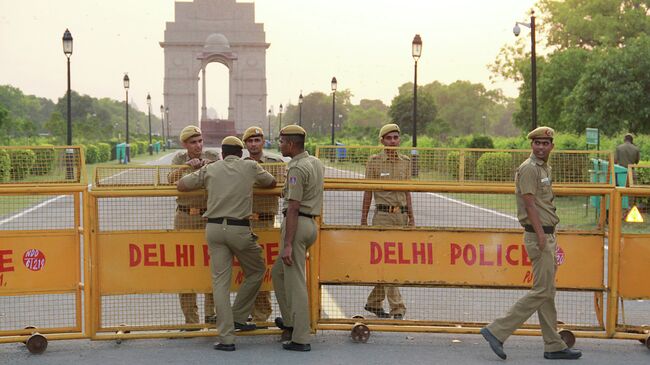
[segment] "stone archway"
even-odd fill
[[[166,24],[165,41],[160,43],[165,55],[164,102],[169,109],[170,135],[177,136],[182,128],[189,124],[201,124],[201,128],[210,134],[206,139],[207,144],[214,145],[222,135],[240,133],[249,126],[262,123],[266,115],[266,49],[271,45],[265,41],[263,24],[255,23],[254,14],[254,3],[238,3],[234,0],[195,0],[191,2],[175,2],[175,20]],[[229,102],[227,120],[209,120],[205,113],[206,99],[210,96],[205,94],[205,67],[211,62],[219,62],[229,69]],[[201,115],[199,115],[199,74],[202,74],[203,97],[201,101]]]

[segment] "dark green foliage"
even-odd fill
[[[32,166],[34,165],[35,157],[35,153],[31,150],[11,149],[7,150],[8,154],[11,161],[10,178],[13,181],[18,181],[22,180],[31,173]]]
[[[111,158],[111,148],[110,144],[106,143],[101,143],[101,142],[96,144],[99,150],[98,158],[98,162],[102,163],[105,162],[109,161]]]
[[[514,181],[514,168],[511,154],[504,152],[486,152],[478,160],[476,165],[478,176],[480,180],[494,182]]]
[[[490,148],[490,149],[494,148],[494,144],[492,138],[488,136],[482,135],[474,135],[468,145],[469,148]]]
[[[11,161],[9,156],[6,150],[0,150],[0,183],[3,183],[8,181],[10,177],[11,163]]]
[[[91,164],[99,162],[99,148],[96,146],[91,144],[89,145],[84,146],[85,150],[84,152],[85,154],[86,162],[87,164]]]
[[[35,156],[35,161],[31,171],[32,175],[45,175],[52,171],[54,164],[54,160],[55,152],[53,148],[41,148],[37,149],[33,149]]]

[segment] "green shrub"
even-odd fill
[[[449,176],[453,179],[457,179],[459,170],[460,160],[460,155],[459,151],[449,151],[445,159],[446,161],[446,169]]]
[[[504,152],[486,152],[477,160],[476,167],[479,178],[484,181],[493,181],[498,182],[509,181],[513,181],[514,177],[514,172],[511,154]]]
[[[35,153],[31,150],[12,149],[8,151],[9,157],[11,161],[10,178],[14,181],[18,181],[22,180],[31,173],[31,170],[35,160]]]
[[[129,156],[132,158],[139,154],[139,150],[138,145],[137,143],[129,143],[130,150],[129,152]]]
[[[142,154],[148,154],[149,150],[149,145],[148,141],[138,141],[138,149],[141,155]]]
[[[45,148],[41,149],[33,149],[35,156],[35,161],[30,172],[34,175],[45,175],[51,172],[54,165],[54,160],[55,152],[53,148]]]
[[[492,138],[488,136],[482,135],[474,135],[470,141],[468,147],[471,148],[487,148],[492,149],[494,148],[494,144]]]
[[[96,144],[99,150],[98,158],[98,162],[102,163],[105,162],[109,161],[111,156],[111,148],[110,144],[101,142]]]
[[[99,162],[99,148],[96,146],[91,144],[85,146],[85,153],[86,163],[89,164],[93,164]]]
[[[552,168],[553,183],[565,183],[588,182],[590,181],[589,170],[593,168],[589,156],[581,154],[555,153],[551,153],[549,160],[549,164]]]
[[[109,161],[114,160],[116,160],[116,145],[120,143],[120,142],[112,140],[113,141],[109,141],[110,151],[110,156]]]
[[[9,181],[10,175],[11,165],[11,161],[9,155],[6,150],[0,150],[0,183],[1,183]]]

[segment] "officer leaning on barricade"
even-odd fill
[[[206,234],[209,250],[213,290],[217,311],[217,328],[219,335],[219,341],[213,345],[216,350],[235,351],[234,330],[255,330],[255,324],[246,322],[253,305],[265,272],[265,266],[260,247],[257,241],[257,237],[251,230],[249,217],[252,213],[251,197],[254,185],[265,188],[273,188],[276,184],[275,178],[253,161],[241,160],[243,144],[237,137],[229,136],[222,140],[222,160],[206,166],[180,179],[177,185],[178,191],[188,191],[205,188],[208,194],[207,210],[204,215],[207,219]],[[230,292],[233,256],[237,258],[245,275],[232,307],[230,301]]]
[[[533,268],[533,284],[531,290],[514,304],[503,318],[499,318],[480,330],[494,352],[502,359],[507,359],[502,345],[509,336],[527,320],[537,310],[544,343],[544,359],[576,359],[581,357],[582,352],[568,348],[557,332],[557,314],[554,301],[556,292],[555,279],[557,269],[556,256],[556,227],[559,222],[554,203],[554,195],[552,190],[551,167],[546,163],[553,148],[554,130],[548,127],[540,127],[530,132],[527,137],[531,140],[532,153],[529,158],[518,167],[515,178],[517,209],[517,216],[524,229],[524,243]]]
[[[361,217],[361,225],[368,225],[367,219],[373,196],[375,200],[375,210],[371,225],[376,226],[414,226],[415,223],[410,192],[392,191],[364,192]],[[365,179],[396,180],[409,180],[411,170],[409,157],[398,153],[397,149],[384,149],[380,153],[369,157],[366,167]],[[406,309],[398,287],[391,285],[380,284],[375,286],[369,295],[364,309],[375,314],[379,318],[388,318],[392,315],[394,319],[403,319]],[[379,137],[381,144],[386,147],[400,147],[400,127],[395,124],[386,124],[380,130]],[[383,308],[384,297],[388,299],[391,313],[386,313]]]
[[[186,173],[195,171],[204,166],[219,159],[218,152],[209,150],[203,150],[203,140],[201,131],[197,126],[189,125],[182,129],[179,138],[185,150],[177,152],[172,161],[172,165],[186,165],[190,168],[173,170],[168,176],[169,183],[175,183]],[[177,206],[174,221],[174,229],[204,229],[207,220],[202,216],[206,210],[206,201],[204,196],[196,196],[194,197],[177,197]],[[181,307],[186,323],[191,324],[199,323],[198,307],[196,303],[197,293],[180,293],[179,298]],[[204,302],[205,308],[205,323],[216,324],[216,319],[213,297],[211,293],[206,293]]]
[[[278,197],[272,196],[253,196],[253,213],[251,218],[252,228],[273,228],[276,215],[278,211]],[[242,139],[250,155],[246,159],[255,161],[259,163],[282,163],[282,158],[263,152],[264,138],[263,130],[259,127],[253,126],[245,130]],[[260,291],[257,296],[253,310],[251,314],[253,322],[266,322],[272,313],[271,299],[269,291]]]
[[[281,228],[280,258],[275,261],[272,271],[272,280],[282,317],[275,320],[277,326],[284,330],[283,338],[291,339],[283,343],[283,349],[295,351],[310,351],[310,322],[305,273],[306,255],[308,248],[315,242],[317,235],[317,228],[314,218],[321,213],[323,197],[324,179],[324,167],[321,161],[304,150],[306,132],[301,126],[289,125],[280,130],[280,150],[283,156],[293,158],[288,164],[287,176],[282,193],[284,218]]]

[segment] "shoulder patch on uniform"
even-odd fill
[[[288,179],[289,184],[294,185],[298,184],[297,183],[297,177],[295,176],[290,176]]]

